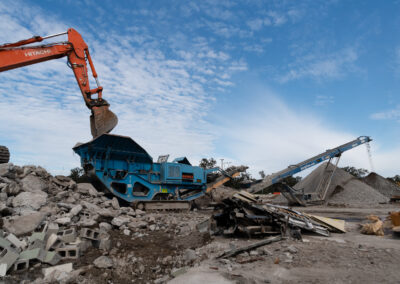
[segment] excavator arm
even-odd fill
[[[110,111],[108,102],[102,98],[102,87],[98,81],[98,77],[89,52],[88,46],[76,30],[70,28],[67,32],[45,37],[36,36],[19,42],[0,45],[0,72],[5,71],[59,58],[68,57],[68,64],[72,69],[86,105],[90,109],[92,113],[90,118],[91,132],[94,138],[111,131],[117,124],[118,120],[116,115]],[[33,46],[26,46],[26,45],[39,42],[49,38],[59,36],[67,33],[68,37],[68,42],[53,43],[45,45]],[[94,78],[98,88],[90,89],[87,66],[88,62]]]

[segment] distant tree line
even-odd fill
[[[77,183],[89,183],[90,181],[89,177],[86,174],[83,169],[84,168],[77,167],[72,169],[71,168],[69,177]]]

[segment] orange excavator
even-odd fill
[[[91,111],[90,121],[91,133],[94,138],[109,132],[117,125],[118,121],[117,117],[109,108],[108,102],[102,98],[102,93],[103,89],[98,80],[98,77],[89,52],[88,46],[85,42],[80,34],[75,30],[71,28],[66,32],[43,37],[38,36],[12,43],[0,45],[0,72],[7,71],[13,69],[64,57],[67,57],[68,62],[68,66],[72,69],[86,105]],[[33,43],[43,42],[43,40],[63,35],[68,34],[68,41],[32,46],[26,46]],[[9,159],[9,153],[6,147],[0,145],[0,163],[6,163]],[[98,88],[90,89],[88,72],[87,67],[88,62],[94,78]]]

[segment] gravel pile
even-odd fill
[[[370,173],[368,176],[363,179],[363,181],[378,191],[385,196],[389,198],[393,196],[394,195],[400,195],[400,187],[396,185],[396,184],[385,178],[375,173]]]
[[[331,174],[334,169],[334,165],[326,162],[321,165],[313,171],[293,187],[298,190],[303,189],[306,194],[314,193],[318,187],[321,180],[327,180]],[[354,178],[352,175],[341,169],[337,168],[332,178],[328,191],[327,196],[330,196],[334,190],[338,186],[342,186],[349,181]]]
[[[381,203],[385,203],[389,201],[388,196],[389,192],[388,185],[389,181],[376,175],[375,174],[365,179],[371,183],[368,184],[363,181],[356,178],[347,172],[340,168],[337,168],[332,178],[330,185],[328,189],[326,201],[330,204],[341,205],[368,205]],[[307,194],[311,194],[315,193],[321,181],[328,180],[334,168],[334,164],[323,163],[307,176],[293,187],[298,190],[301,189]],[[327,183],[322,182],[322,186]]]
[[[331,196],[327,200],[329,204],[346,205],[369,205],[383,203],[387,203],[390,199],[383,195],[373,188],[361,181],[356,178],[354,178],[342,185],[336,186]]]

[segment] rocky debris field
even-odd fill
[[[21,167],[3,163],[0,167],[0,212],[1,216],[0,247],[0,272],[3,283],[203,283],[334,283],[375,282],[396,283],[400,275],[398,269],[400,250],[399,240],[387,233],[382,237],[361,235],[359,224],[371,210],[371,204],[360,211],[354,209],[347,215],[339,216],[338,208],[326,215],[346,219],[346,234],[332,233],[331,237],[323,237],[303,231],[301,239],[295,239],[288,235],[278,241],[251,249],[245,249],[232,257],[230,251],[253,246],[265,237],[213,236],[209,230],[199,229],[214,213],[210,210],[198,210],[187,212],[170,212],[162,213],[146,212],[128,207],[121,206],[117,199],[98,191],[89,184],[77,184],[68,177],[51,175],[42,167],[28,166]],[[324,215],[327,207],[319,207],[318,215]],[[381,216],[387,215],[384,205],[380,204]],[[399,205],[395,203],[389,211],[399,211]]]
[[[20,167],[4,163],[0,168],[0,209],[2,226],[0,245],[3,251],[7,251],[7,258],[0,258],[0,263],[8,264],[0,271],[9,283],[19,283],[23,281],[39,283],[63,282],[104,283],[132,283],[132,279],[144,282],[169,279],[170,275],[183,266],[199,261],[202,257],[196,253],[195,249],[209,242],[209,235],[197,233],[196,226],[209,216],[191,213],[169,214],[148,213],[128,207],[121,207],[117,199],[108,197],[88,184],[77,184],[66,176],[51,176],[44,168],[31,166]],[[60,270],[45,270],[55,265],[60,266]],[[64,266],[70,263],[74,265]]]

